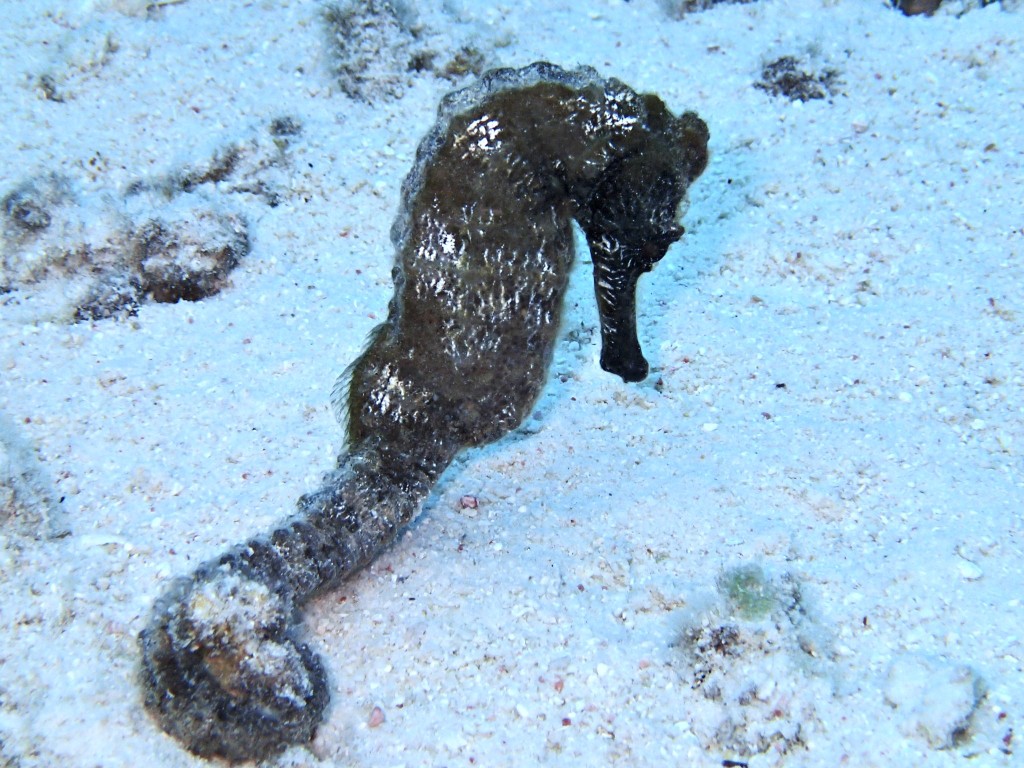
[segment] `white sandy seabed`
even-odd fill
[[[1008,766],[1021,764],[1024,555],[1021,470],[1024,447],[1024,216],[1024,15],[997,6],[948,8],[933,17],[908,18],[878,2],[768,2],[719,6],[675,20],[655,0],[487,4],[422,2],[418,18],[436,49],[450,37],[474,40],[488,65],[585,64],[707,119],[713,160],[692,189],[686,236],[640,287],[641,339],[653,368],[646,382],[630,386],[601,371],[588,260],[581,252],[549,385],[524,430],[459,458],[412,527],[366,573],[306,611],[307,635],[329,668],[333,702],[313,744],[271,761],[278,766],[722,766]],[[27,281],[0,295],[0,505],[0,765],[21,768],[203,764],[161,733],[139,703],[136,636],[168,581],[287,516],[301,493],[315,488],[342,446],[329,403],[332,384],[386,312],[392,254],[387,238],[403,175],[449,81],[428,73],[402,75],[398,98],[360,103],[337,87],[318,5],[310,2],[32,2],[4,3],[0,45],[0,195],[56,173],[75,212],[62,236],[116,245],[119,222],[169,215],[175,203],[139,192],[242,146],[243,166],[186,192],[205,208],[246,221],[251,248],[220,293],[203,301],[142,305],[133,318],[70,322],[65,311],[71,284]],[[834,71],[828,98],[796,102],[755,87],[766,63],[791,55],[812,74]],[[287,116],[286,141],[270,142],[265,126]]]

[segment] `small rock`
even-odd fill
[[[958,558],[957,563],[957,569],[960,576],[966,580],[971,581],[981,579],[983,575],[983,570],[975,563],[969,560],[962,558]]]
[[[902,715],[901,729],[905,734],[922,738],[934,749],[948,749],[967,735],[971,718],[983,696],[983,683],[969,667],[919,655],[907,654],[895,659],[890,668],[885,689],[885,700]]]

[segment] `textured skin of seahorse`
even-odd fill
[[[347,424],[347,448],[320,490],[299,499],[298,516],[268,536],[252,540],[176,582],[156,604],[149,626],[140,634],[144,703],[163,728],[196,754],[237,761],[260,759],[312,739],[329,700],[325,669],[302,639],[297,611],[312,597],[341,583],[382,552],[414,514],[459,450],[493,441],[519,425],[537,400],[552,357],[573,251],[572,220],[579,223],[591,251],[602,336],[601,367],[629,382],[642,380],[649,370],[636,336],[635,291],[638,277],[652,267],[684,232],[677,219],[688,186],[707,165],[707,125],[692,112],[675,118],[655,95],[642,95],[587,68],[570,71],[539,62],[521,70],[494,70],[470,87],[447,96],[403,186],[401,208],[391,234],[396,249],[395,290],[386,322],[374,330],[365,351],[342,377],[335,404]]]

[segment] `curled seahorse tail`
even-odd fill
[[[198,755],[238,761],[260,759],[312,738],[329,698],[324,666],[310,648],[299,639],[298,609],[313,596],[344,581],[379,554],[414,515],[437,475],[433,472],[419,473],[396,483],[385,469],[387,463],[372,450],[358,450],[348,455],[319,491],[303,497],[299,503],[300,515],[265,538],[257,538],[200,567],[191,578],[179,580],[157,603],[149,626],[140,635],[145,703],[164,729]]]
[[[182,578],[156,606],[150,626],[140,634],[144,704],[166,732],[181,741],[188,750],[204,758],[219,757],[234,762],[260,759],[280,752],[289,744],[311,741],[329,699],[324,665],[310,648],[295,638],[292,626],[281,620],[288,612],[282,609],[268,627],[255,628],[250,637],[234,646],[238,638],[225,627],[221,636],[207,623],[195,620],[195,612],[204,610],[210,598],[236,597],[247,590],[241,580],[225,590],[223,583]]]

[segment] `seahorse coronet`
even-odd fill
[[[346,424],[347,446],[319,489],[300,498],[296,515],[268,535],[235,548],[170,586],[140,637],[145,705],[165,730],[196,754],[238,761],[260,759],[312,739],[329,700],[324,665],[302,641],[298,610],[313,597],[338,586],[377,556],[412,518],[443,472],[460,450],[493,441],[520,425],[539,395],[553,354],[573,250],[573,220],[585,234],[594,266],[594,283],[602,334],[601,367],[628,382],[643,380],[649,370],[636,335],[636,283],[684,233],[679,221],[688,188],[707,165],[708,126],[692,111],[675,117],[657,96],[639,93],[584,66],[571,71],[540,61],[521,69],[491,70],[475,84],[445,96],[402,187],[401,205],[390,235],[396,252],[393,295],[386,320],[371,333],[366,349],[346,371],[333,399]]]

